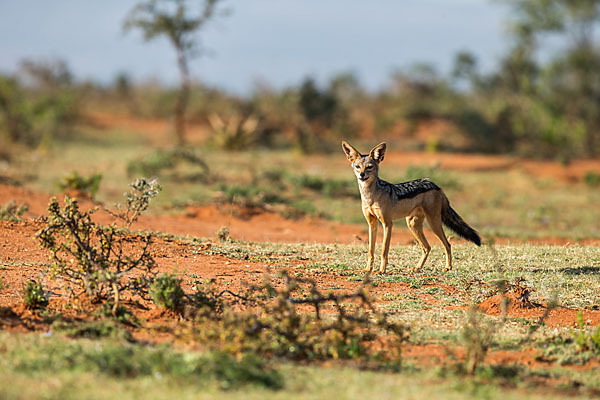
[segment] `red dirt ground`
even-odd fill
[[[289,220],[270,212],[247,213],[224,206],[211,205],[200,207],[191,207],[177,215],[145,215],[132,228],[214,240],[217,231],[224,226],[228,227],[232,238],[257,242],[366,243],[366,224],[352,225],[310,218]],[[0,221],[0,264],[2,276],[10,288],[0,291],[0,328],[17,331],[44,330],[49,328],[38,315],[23,308],[19,290],[28,279],[41,278],[49,255],[40,248],[33,235],[43,226],[36,218],[45,215],[50,195],[12,186],[0,185],[0,205],[12,200],[29,204],[24,223]],[[257,283],[271,270],[266,264],[208,254],[177,240],[157,239],[152,251],[161,271],[170,272],[176,270],[197,275],[203,279],[215,279],[216,284],[234,291],[243,289],[244,282]],[[501,156],[486,156],[462,154],[392,153],[388,153],[386,161],[396,165],[439,163],[446,168],[472,170],[497,170],[520,169],[529,174],[579,182],[588,171],[600,172],[600,160],[585,160],[572,162],[568,166]],[[144,122],[95,114],[89,118],[99,127],[127,126],[129,130],[150,133],[156,145],[162,145],[169,127],[163,122],[156,121]],[[448,349],[441,345],[408,345],[404,356],[420,363],[438,364],[448,359]],[[498,351],[489,353],[486,362],[541,366],[535,349],[525,351]],[[321,288],[337,288],[348,292],[359,285],[333,273],[323,272],[312,276]],[[576,325],[578,309],[554,308],[544,320],[547,325],[561,327]],[[408,284],[382,282],[372,290],[379,300],[383,294],[417,294]],[[537,320],[546,309],[538,304],[524,309],[515,302],[508,309],[508,316]],[[177,325],[177,318],[152,309],[143,316],[150,324]],[[488,299],[478,306],[481,311],[491,315],[500,315],[500,295]],[[395,244],[414,243],[409,231],[398,228],[392,237]],[[594,325],[600,324],[600,311],[584,310],[584,321]],[[103,225],[112,222],[114,218],[105,212],[99,211],[94,218]],[[572,240],[559,238],[543,238],[534,241],[540,243],[567,244]],[[156,341],[173,340],[167,333],[159,334],[153,331],[151,339]],[[58,298],[51,301],[61,303],[60,289],[52,286],[52,282],[44,282]],[[435,300],[428,295],[418,294],[421,300],[435,307]],[[195,127],[191,135],[197,139],[203,136],[202,127]],[[600,245],[600,239],[588,239],[578,243],[589,245]],[[148,332],[138,331],[133,334],[140,339],[150,340]],[[457,358],[464,358],[464,349],[449,349]],[[96,205],[89,200],[81,199],[83,209]],[[597,368],[599,364],[589,363],[583,368]],[[495,238],[497,243],[508,242],[506,238]],[[456,289],[438,283],[452,293]]]
[[[368,240],[367,228],[366,224],[346,224],[314,218],[304,218],[296,220],[286,219],[275,213],[259,210],[245,210],[233,209],[227,205],[210,205],[199,207],[190,207],[181,214],[173,215],[144,215],[132,227],[133,229],[166,232],[176,235],[187,235],[203,238],[214,238],[220,227],[228,227],[231,237],[240,240],[263,242],[269,241],[274,242],[335,243],[363,243]],[[0,204],[5,204],[11,200],[28,203],[29,209],[24,215],[25,218],[36,218],[47,214],[47,206],[51,195],[34,192],[24,188],[5,185],[0,185]],[[407,229],[395,229],[392,239],[392,244],[414,244],[414,239]],[[575,242],[569,238],[548,237],[525,240],[528,242],[555,244],[560,245],[571,244]],[[105,224],[114,221],[108,213],[100,212],[96,214],[98,222]],[[576,242],[584,245],[600,245],[600,239],[583,239]],[[514,242],[520,239],[495,237],[495,243],[502,244],[510,241]],[[91,208],[97,204],[83,198],[81,204]],[[427,231],[428,236],[432,237],[432,232]],[[461,241],[456,236],[453,241]]]
[[[548,315],[544,315],[546,311],[546,305],[530,302],[524,304],[511,293],[507,293],[506,297],[508,300],[508,304],[506,308],[506,316],[511,317],[520,317],[535,320],[544,316],[544,323],[548,326],[554,327],[557,326],[568,326],[577,327],[577,316],[578,312],[583,312],[583,321],[588,324],[594,326],[600,325],[600,310],[584,310],[572,309],[564,307],[556,307],[549,310]],[[489,315],[500,316],[503,312],[501,304],[503,296],[500,293],[487,299],[478,305],[479,310]]]
[[[189,208],[181,215],[145,216],[132,228],[211,238],[221,226],[228,225],[234,238],[256,241],[308,242],[353,242],[364,241],[361,227],[312,219],[292,221],[270,213],[249,213],[241,218],[229,210],[213,206]],[[48,262],[49,253],[40,248],[34,236],[44,223],[34,218],[44,215],[50,196],[11,186],[0,186],[0,205],[10,200],[25,201],[31,206],[23,222],[0,221],[0,264],[4,281],[10,288],[0,291],[0,328],[18,332],[47,330],[49,326],[35,313],[24,308],[19,293],[28,279],[43,279],[43,272]],[[198,250],[210,247],[210,239],[202,246],[159,237],[151,248],[161,272],[184,271],[189,274],[195,274],[202,279],[214,279],[217,286],[241,293],[247,283],[257,283],[274,271],[266,264],[213,255]],[[461,348],[430,344],[407,346],[404,353],[406,358],[418,363],[432,364],[447,363],[449,355],[456,359],[464,359],[465,351]],[[536,349],[525,351],[494,351],[487,355],[486,362],[493,364],[517,364],[533,367],[543,366],[543,361],[538,360]],[[414,290],[406,283],[382,282],[371,290],[379,300],[385,294],[416,294],[424,302],[436,308],[436,301],[430,296]],[[332,288],[349,292],[355,289],[358,284],[334,273],[322,272],[311,276],[322,289]],[[559,307],[551,310],[544,323],[549,326],[576,326],[578,310]],[[530,307],[522,307],[514,300],[508,307],[507,316],[538,320],[544,313],[545,307],[532,302]],[[141,313],[138,317],[146,320],[146,326],[169,326],[176,329],[178,318],[155,309]],[[146,341],[171,341],[175,339],[168,333],[139,329],[132,333],[136,339]],[[65,296],[55,283],[46,279],[43,284],[54,294],[51,303],[55,309],[64,307]],[[492,315],[501,315],[500,295],[488,299],[479,305],[480,311]],[[584,321],[593,325],[600,325],[600,311],[584,310]],[[115,219],[107,213],[100,211],[93,215],[98,222],[108,224]],[[96,205],[83,197],[79,202],[84,210]],[[598,363],[592,362],[575,368],[598,368]],[[451,293],[455,292],[456,288],[436,283]],[[87,318],[71,311],[71,318]],[[409,242],[408,236],[395,240]],[[190,290],[190,282],[185,282],[185,289]]]

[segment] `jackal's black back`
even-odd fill
[[[382,188],[390,192],[396,200],[407,199],[412,198],[420,194],[433,190],[440,190],[440,187],[428,179],[419,179],[415,180],[394,184],[381,180],[377,182]]]
[[[420,194],[434,190],[441,190],[441,188],[433,182],[425,178],[394,184],[379,179],[377,183],[381,188],[389,192],[391,196],[397,200],[412,198]],[[460,236],[474,243],[479,246],[481,245],[481,239],[478,233],[471,227],[457,214],[455,210],[451,208],[446,197],[444,196],[444,203],[441,212],[442,223],[448,227]]]

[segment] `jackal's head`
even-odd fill
[[[378,171],[379,163],[383,161],[386,149],[386,143],[384,142],[379,144],[372,149],[368,155],[363,155],[352,146],[346,142],[342,140],[342,147],[348,159],[351,163],[354,172],[359,182],[368,182],[374,179],[378,176]]]

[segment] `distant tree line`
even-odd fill
[[[491,72],[481,73],[476,56],[464,50],[455,56],[453,70],[444,76],[428,64],[417,64],[394,72],[387,87],[375,92],[365,90],[353,74],[341,74],[322,84],[309,77],[295,86],[278,90],[262,85],[247,96],[237,96],[205,86],[189,78],[188,62],[198,48],[194,34],[215,14],[218,1],[207,1],[192,15],[184,0],[154,0],[141,3],[128,15],[127,26],[141,28],[148,40],[160,34],[168,36],[174,45],[182,78],[180,88],[168,88],[152,82],[140,83],[121,73],[110,86],[74,81],[65,64],[25,62],[18,74],[0,77],[0,142],[37,146],[57,137],[67,137],[82,108],[91,104],[96,108],[143,117],[175,118],[176,143],[185,144],[185,122],[205,124],[212,134],[205,144],[235,150],[256,146],[271,147],[296,147],[305,152],[336,148],[339,138],[362,138],[366,140],[396,140],[429,150],[464,151],[516,154],[564,160],[581,157],[594,157],[600,155],[600,49],[595,43],[595,29],[600,21],[600,0],[502,0],[512,8],[510,24],[511,47]],[[547,39],[561,43],[562,50],[541,61],[540,50]],[[429,126],[437,126],[437,135],[418,135]],[[158,8],[160,2],[172,3],[169,14]]]

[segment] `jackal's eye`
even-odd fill
[[[368,170],[370,170],[374,167],[371,165],[370,165],[366,166],[367,171]]]
[[[355,165],[355,169],[358,169],[356,170],[360,169],[360,166],[359,165]]]

